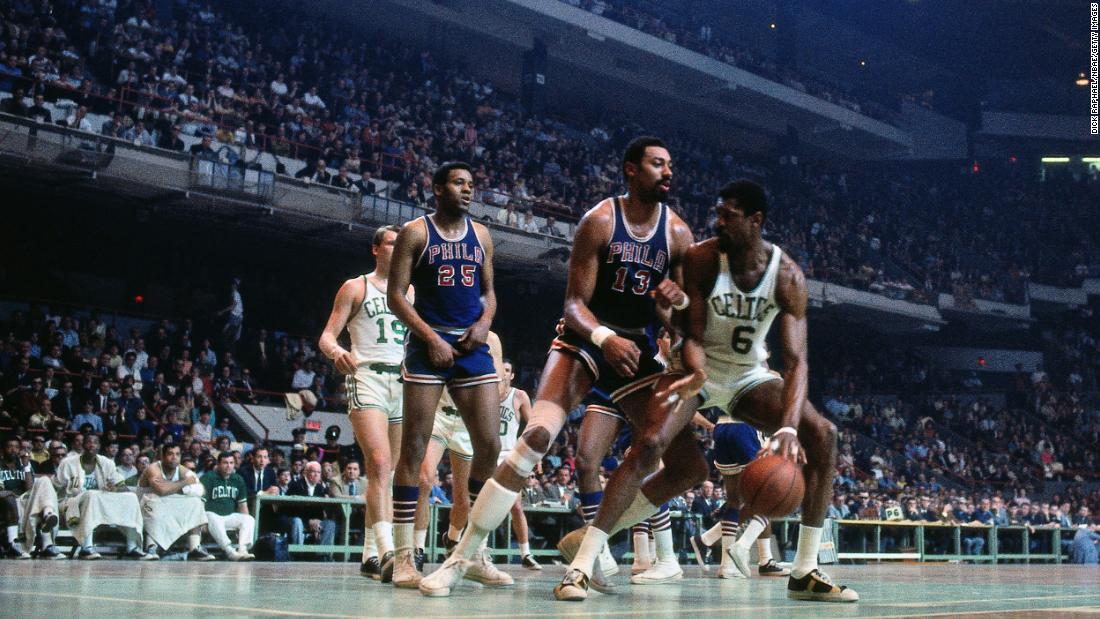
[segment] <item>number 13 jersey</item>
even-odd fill
[[[713,289],[707,297],[707,321],[703,341],[708,367],[715,366],[728,368],[732,366],[762,366],[769,356],[766,344],[767,334],[779,310],[775,295],[782,252],[778,246],[773,244],[770,258],[763,275],[753,290],[744,293],[736,284],[731,274],[726,253],[719,251],[719,269]]]
[[[629,230],[623,216],[621,198],[615,198],[613,204],[614,224],[606,255],[601,257],[596,285],[588,306],[600,323],[613,328],[630,331],[652,330],[651,337],[655,337],[658,320],[655,301],[650,294],[667,276],[669,271],[668,211],[666,205],[661,204],[657,223],[645,238],[636,237]]]

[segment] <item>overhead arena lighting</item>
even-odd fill
[[[1047,163],[1069,163],[1071,158],[1067,157],[1042,157],[1040,162]]]

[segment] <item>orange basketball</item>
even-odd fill
[[[802,503],[805,489],[805,484],[800,465],[778,455],[772,454],[758,459],[749,464],[740,476],[739,486],[745,509],[752,514],[772,518],[782,517],[790,514]]]

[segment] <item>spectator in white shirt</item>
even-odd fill
[[[278,96],[286,96],[288,92],[288,88],[284,80],[284,74],[280,73],[270,84],[270,89],[272,93]]]
[[[524,220],[520,228],[522,231],[535,234],[539,233],[539,228],[534,218],[533,211],[529,208],[524,216]]]
[[[124,362],[118,368],[116,373],[119,381],[123,381],[128,376],[132,376],[134,383],[134,387],[136,391],[140,392],[143,386],[140,369],[137,365],[136,360],[137,356],[135,352],[131,350],[126,353]]]
[[[514,204],[509,203],[505,208],[499,209],[496,215],[496,220],[498,223],[512,227],[519,227],[519,218],[518,213],[516,213]]]
[[[315,85],[307,92],[303,98],[304,103],[309,106],[312,107],[324,109],[326,106],[322,99],[317,95],[317,87]]]
[[[295,371],[292,380],[291,386],[292,390],[297,391],[304,389],[308,389],[312,386],[315,375],[312,362],[306,361],[302,367]]]

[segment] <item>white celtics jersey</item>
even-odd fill
[[[362,303],[348,322],[347,328],[351,337],[352,350],[360,364],[365,362],[392,364],[400,364],[404,355],[404,346],[406,335],[406,326],[389,310],[385,292],[374,286],[364,274],[365,295]]]
[[[769,355],[766,345],[766,336],[779,310],[775,295],[782,250],[773,244],[771,257],[761,279],[753,290],[746,292],[739,289],[730,273],[726,253],[719,252],[720,267],[713,289],[708,298],[707,324],[704,336],[704,347],[708,366],[714,364],[722,367],[739,366],[760,366],[765,363]]]
[[[521,421],[520,414],[515,402],[516,388],[511,387],[500,404],[500,452],[512,450],[516,444]]]

